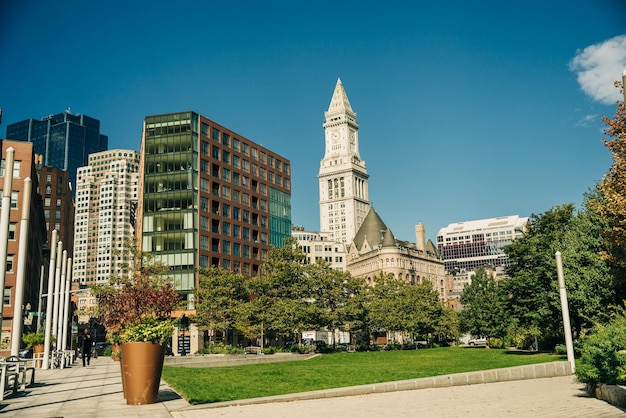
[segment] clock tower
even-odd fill
[[[320,199],[320,232],[330,232],[335,241],[350,244],[366,216],[369,209],[368,184],[368,175],[364,161],[359,157],[358,130],[359,126],[356,120],[356,114],[352,109],[344,88],[340,79],[338,79],[329,107],[325,114],[325,121],[323,125],[325,132],[325,154],[320,163],[320,169],[318,174]]]

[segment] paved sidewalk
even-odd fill
[[[43,370],[37,369],[35,377],[36,384],[15,396],[11,396],[0,402],[0,416],[5,417],[36,417],[40,418],[51,417],[137,417],[168,418],[172,417],[170,411],[186,407],[190,405],[162,381],[159,390],[159,397],[161,402],[148,405],[127,405],[122,392],[120,365],[109,357],[101,357],[91,360],[91,365],[83,368],[80,361],[76,361],[72,367],[63,369]]]
[[[154,418],[245,417],[268,416],[274,418],[313,415],[320,417],[431,417],[482,416],[494,414],[506,417],[625,417],[626,411],[586,395],[582,386],[571,375],[494,383],[400,391],[373,394],[314,399],[315,396],[326,396],[323,391],[309,394],[310,400],[294,400],[296,395],[258,399],[249,404],[239,405],[229,402],[197,406],[190,405],[162,381],[159,396],[161,403],[137,406],[127,405],[123,399],[119,364],[106,357],[91,360],[91,366],[84,368],[77,363],[69,369],[37,370],[35,386],[18,396],[8,398],[0,402],[0,414],[4,417],[147,417]]]

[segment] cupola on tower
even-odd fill
[[[356,114],[352,109],[345,90],[340,79],[338,78],[329,107],[325,114],[325,121],[323,125],[325,132],[325,154],[320,163],[320,169],[318,174],[320,198],[320,232],[330,232],[333,240],[348,244],[352,241],[367,214],[369,208],[368,185],[368,175],[365,162],[360,158],[359,151],[358,132],[359,126],[356,119]]]

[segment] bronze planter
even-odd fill
[[[137,405],[150,404],[158,402],[158,394],[164,358],[165,347],[161,344],[146,342],[129,342],[122,344],[122,352],[121,365],[123,373],[122,377],[125,396],[128,405]]]

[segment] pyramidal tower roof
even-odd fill
[[[391,230],[386,225],[374,209],[371,206],[366,216],[353,241],[358,250],[362,248],[365,240],[371,248],[380,247],[396,247],[396,241]]]
[[[356,115],[352,109],[345,90],[343,86],[340,78],[338,78],[328,110],[325,114],[327,118],[331,116],[344,114],[348,113],[354,117],[356,117]]]

